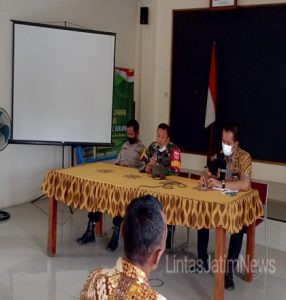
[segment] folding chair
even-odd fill
[[[266,221],[268,215],[266,214],[268,213],[267,208],[268,189],[268,184],[259,182],[251,181],[251,188],[254,189],[258,190],[258,191],[260,198],[261,201],[264,207],[264,216],[256,220],[256,226],[260,224],[261,222]]]
[[[191,172],[190,178],[192,179],[199,180],[200,179],[200,175],[192,173]]]
[[[251,187],[252,189],[256,189],[259,193],[260,199],[264,207],[264,216],[261,217],[256,220],[255,225],[256,227],[264,221],[265,223],[265,260],[267,259],[268,255],[268,249],[267,230],[267,219],[268,213],[267,209],[268,189],[268,184],[259,182],[251,181]],[[246,253],[247,255],[247,248],[252,246],[248,243],[248,239],[247,238]],[[239,276],[243,278],[246,276],[242,273],[238,273]],[[248,234],[247,227],[244,228],[244,233]],[[252,276],[257,277],[258,272],[254,272]]]
[[[256,226],[257,226],[264,221],[265,223],[265,259],[267,259],[268,255],[268,249],[267,230],[267,223],[268,211],[267,207],[268,191],[268,184],[259,182],[251,181],[251,187],[252,189],[256,189],[258,191],[260,198],[261,201],[264,207],[264,216],[261,217],[256,220]]]

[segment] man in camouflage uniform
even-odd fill
[[[164,167],[165,175],[177,175],[180,171],[181,165],[180,150],[175,144],[171,142],[169,137],[170,135],[169,130],[170,132],[169,126],[164,123],[160,123],[157,129],[157,135],[156,142],[151,143],[147,150],[143,152],[140,160],[139,169],[142,172],[152,174],[153,168],[158,164]],[[166,243],[166,248],[168,249],[172,247],[172,242],[175,226],[168,225],[168,233]]]
[[[147,150],[144,151],[141,157],[139,165],[139,171],[144,172],[151,174],[154,166],[158,164],[162,165],[165,169],[166,175],[174,175],[179,173],[181,167],[180,150],[175,144],[170,141],[169,134],[169,127],[166,123],[161,123],[157,129],[157,135],[156,142],[151,143]]]

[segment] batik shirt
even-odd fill
[[[150,287],[145,273],[139,268],[122,258],[119,258],[115,267],[111,269],[99,269],[94,271],[89,275],[87,280],[84,285],[80,295],[80,300],[152,300],[166,300],[166,298],[161,295]]]
[[[223,160],[224,164],[226,167],[226,180],[232,181],[236,180],[240,180],[245,178],[249,178],[251,177],[252,167],[252,160],[250,154],[247,152],[238,147],[232,155],[228,157],[223,155],[222,151],[218,154],[218,158],[216,154],[212,159],[212,161],[217,162],[215,161]],[[221,163],[218,162],[217,164],[218,174],[217,172],[217,177],[219,177],[219,170]]]
[[[166,168],[166,173],[167,175],[171,175],[178,174],[180,171],[181,165],[180,150],[174,143],[170,142],[166,144],[166,147],[164,151],[160,151],[159,149],[159,145],[155,142],[153,142],[143,153],[140,160],[139,169],[142,173],[145,169],[145,168],[150,161],[151,158],[155,159],[157,163],[161,164],[162,165]]]

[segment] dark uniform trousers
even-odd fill
[[[102,213],[97,211],[98,212],[89,212],[88,215],[89,220],[95,223],[99,221],[102,215]],[[118,227],[119,229],[123,220],[123,218],[119,216],[117,216],[113,218],[113,225]]]
[[[227,273],[232,277],[238,258],[242,247],[244,228],[237,233],[231,235],[230,240],[227,259],[226,262],[226,273]],[[197,245],[198,259],[202,260],[206,264],[208,260],[208,251],[207,253],[209,238],[209,229],[201,229],[197,231]]]

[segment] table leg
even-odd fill
[[[56,252],[56,245],[57,231],[56,233],[57,227],[57,201],[54,199],[52,198],[48,200],[49,202],[48,222],[48,239],[47,252],[48,256],[55,256]]]
[[[225,261],[224,257],[225,251],[225,245],[226,233],[225,229],[221,227],[217,227],[216,230],[215,254],[214,266],[214,300],[223,300],[224,298],[224,279]]]
[[[247,235],[246,254],[246,266],[245,277],[245,281],[250,282],[253,280],[253,276],[252,269],[251,265],[254,258],[254,254],[255,236],[255,221],[254,223],[248,226],[247,229]]]
[[[103,215],[102,213],[98,222],[96,222],[95,228],[95,232],[96,236],[102,236],[102,229],[103,225],[102,227],[103,221]]]

